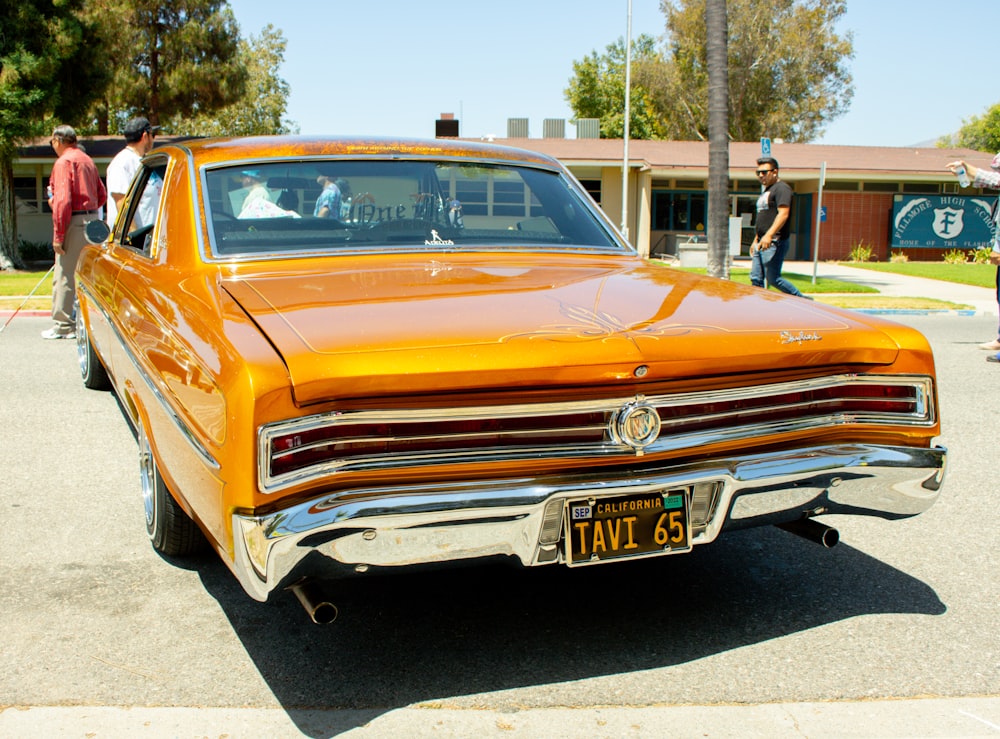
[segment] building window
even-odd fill
[[[597,179],[585,179],[580,181],[582,186],[583,186],[594,201],[599,207],[601,204],[601,196],[602,192],[601,185],[601,180]]]
[[[487,191],[488,183],[485,178],[477,179],[460,178],[455,183],[455,196],[462,204],[462,211],[464,215],[488,215],[488,195]]]
[[[902,187],[902,192],[909,194],[938,194],[942,191],[939,183],[904,183]]]
[[[47,213],[51,212],[44,194],[43,188],[39,180],[34,177],[14,177],[13,181],[16,206],[18,213]]]
[[[522,181],[504,181],[493,179],[494,190],[493,199],[493,215],[502,216],[524,217],[526,212],[525,194],[526,189]]]
[[[454,195],[462,204],[463,216],[508,216],[514,218],[534,217],[542,215],[541,205],[522,179],[502,170],[494,171],[490,169],[474,170],[471,175],[460,168],[446,179]]]
[[[866,182],[862,185],[865,192],[897,192],[899,188],[898,184],[893,182]]]
[[[682,231],[704,231],[706,220],[706,205],[707,197],[704,192],[655,192],[653,196],[653,218],[652,229],[657,230]]]

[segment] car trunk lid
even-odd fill
[[[279,351],[291,376],[296,402],[304,405],[333,399],[488,389],[546,388],[621,384],[640,376],[646,381],[706,375],[754,373],[784,368],[891,364],[897,355],[898,344],[872,321],[802,299],[689,274],[639,260],[576,257],[507,259],[502,265],[494,259],[457,256],[453,258],[382,260],[322,274],[290,271],[279,275],[226,278],[223,284]]]

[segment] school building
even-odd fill
[[[977,167],[989,167],[993,153],[930,147],[861,147],[771,142],[770,154],[780,163],[780,176],[794,190],[790,260],[812,260],[818,247],[818,260],[843,260],[858,243],[872,248],[877,260],[886,261],[892,253],[903,252],[913,261],[936,261],[948,250],[984,247],[991,238],[989,211],[997,195],[974,188],[961,189],[945,163],[962,158]],[[646,256],[677,256],[685,245],[706,243],[709,143],[700,141],[630,141],[628,147],[628,202],[626,221],[629,240]],[[596,126],[578,121],[578,138],[564,138],[562,121],[546,120],[543,138],[529,138],[525,119],[510,119],[507,138],[490,138],[491,142],[541,152],[558,159],[572,171],[616,225],[621,223],[623,182],[624,141],[596,138]],[[13,168],[20,237],[31,242],[51,241],[51,217],[44,193],[55,156],[47,141],[23,148]],[[730,146],[729,206],[731,252],[746,255],[753,238],[753,220],[760,187],[754,173],[762,142],[732,142]],[[110,160],[125,145],[122,136],[81,139],[82,144],[103,174]],[[438,120],[437,136],[453,137],[458,125],[442,127]]]
[[[965,149],[946,149],[931,147],[856,147],[771,142],[771,154],[780,164],[780,177],[794,190],[790,260],[812,260],[818,245],[818,260],[843,260],[859,242],[872,247],[877,260],[886,261],[892,253],[905,252],[911,261],[936,261],[948,250],[981,248],[989,243],[992,230],[989,214],[996,192],[958,186],[957,179],[944,165],[960,158],[975,166],[988,168],[994,154]],[[646,255],[675,255],[689,241],[703,241],[708,208],[708,142],[672,141],[630,141],[628,148],[628,193],[627,224],[630,241]],[[538,139],[506,138],[495,142],[542,152],[557,158],[575,174],[615,223],[621,223],[623,140],[569,139],[551,137]],[[740,221],[740,253],[745,256],[753,239],[753,220],[760,187],[754,172],[762,150],[761,142],[732,142],[729,147],[729,214]],[[820,178],[826,171],[821,193]]]

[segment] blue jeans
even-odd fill
[[[781,277],[781,272],[785,256],[789,247],[789,238],[772,240],[770,248],[757,251],[752,257],[750,278],[753,285],[759,287],[773,286],[785,293],[802,297],[802,293],[790,282]]]

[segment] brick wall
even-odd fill
[[[823,204],[827,212],[827,220],[821,225],[819,255],[820,261],[843,260],[847,258],[853,246],[861,241],[874,248],[875,258],[879,261],[888,261],[890,255],[889,242],[893,197],[892,193],[857,193],[823,192]]]

